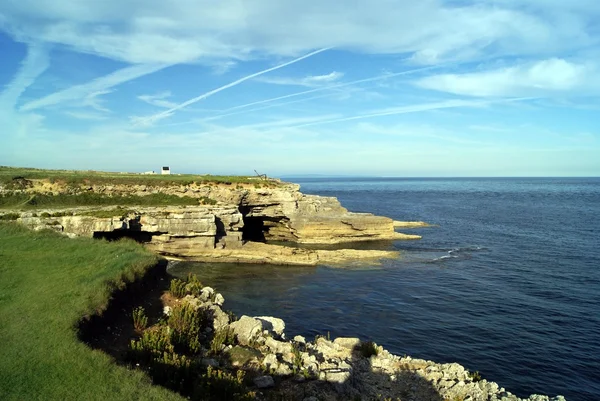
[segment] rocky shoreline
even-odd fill
[[[166,318],[177,308],[190,307],[211,317],[203,333],[208,338],[224,331],[232,333],[234,344],[219,344],[216,351],[213,343],[204,345],[199,362],[203,365],[229,372],[242,371],[251,382],[250,388],[253,399],[264,400],[278,399],[310,401],[365,400],[461,401],[566,401],[562,396],[531,395],[523,400],[495,383],[482,378],[477,372],[471,372],[456,363],[441,364],[430,361],[392,354],[379,345],[356,338],[342,337],[331,339],[326,336],[318,336],[313,342],[297,335],[289,339],[285,332],[285,322],[275,317],[263,316],[243,316],[238,319],[231,319],[231,314],[223,310],[224,297],[209,287],[203,287],[196,296],[187,294],[179,299],[168,294],[162,297],[164,314]]]

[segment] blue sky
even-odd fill
[[[5,0],[0,5],[0,164],[46,168],[98,169],[116,171],[148,171],[169,164],[174,172],[252,174],[254,169],[273,176],[296,174],[351,174],[393,176],[599,176],[600,172],[600,5],[599,0],[481,0],[361,1],[305,0],[139,1],[115,0],[93,1]]]

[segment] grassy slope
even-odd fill
[[[134,279],[134,272],[138,276],[156,261],[155,257],[133,242],[108,243],[84,238],[70,239],[48,232],[35,233],[16,225],[0,222],[0,397],[4,400],[56,400],[83,399],[87,400],[180,399],[177,395],[157,386],[153,386],[144,374],[115,365],[106,354],[89,348],[77,339],[76,324],[80,318],[106,303],[111,290],[109,281]]]
[[[166,175],[144,175],[132,173],[103,172],[97,171],[55,170],[47,170],[31,168],[23,168],[0,166],[0,183],[6,183],[11,181],[13,177],[23,177],[27,179],[42,179],[61,180],[71,184],[101,184],[112,185],[119,184],[164,186],[173,185],[180,185],[193,182],[202,183],[257,183],[257,177],[245,176],[225,176],[180,174]]]

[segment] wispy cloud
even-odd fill
[[[137,98],[147,103],[155,106],[169,109],[177,106],[177,103],[166,100],[167,98],[171,97],[171,91],[164,91],[153,95],[141,95]]]
[[[304,55],[282,64],[251,74],[225,85],[188,100],[160,113],[155,114],[151,116],[143,118],[138,118],[134,119],[135,124],[138,125],[151,124],[157,121],[170,116],[175,112],[188,106],[198,102],[224,90],[228,89],[253,78],[298,62],[330,49],[328,48],[323,48]]]
[[[454,2],[435,0],[395,3],[388,0],[353,2],[351,6],[343,2],[317,0],[287,1],[274,6],[272,1],[256,1],[240,7],[238,1],[180,1],[167,6],[163,0],[149,0],[142,2],[111,0],[87,3],[85,7],[53,1],[0,2],[0,14],[8,21],[1,27],[15,38],[37,38],[48,43],[58,43],[81,52],[133,63],[176,63],[200,61],[210,64],[222,59],[245,60],[255,55],[293,56],[317,48],[330,47],[373,54],[410,54],[414,62],[431,64],[455,60],[474,60],[490,52],[496,56],[545,55],[572,48],[585,48],[596,44],[594,18],[599,15],[597,4],[592,0],[570,2],[568,7],[555,0],[536,1],[526,3],[513,0]],[[289,18],[292,14],[299,23],[289,24]]]
[[[79,120],[96,121],[100,121],[107,120],[108,117],[106,115],[92,112],[78,111],[72,110],[74,111],[66,111],[62,114],[64,114],[68,116]]]
[[[421,87],[456,94],[483,97],[526,96],[537,96],[553,94],[566,94],[576,92],[580,94],[600,94],[600,68],[590,63],[577,63],[558,58],[552,58],[531,63],[486,71],[460,74],[447,74],[435,75],[418,80],[416,84]]]
[[[224,112],[228,112],[257,105],[274,102],[286,99],[305,95],[317,92],[341,88],[370,82],[379,81],[396,77],[419,73],[443,67],[441,66],[429,66],[393,73],[384,73],[384,74],[371,77],[338,84],[330,85],[285,95],[248,103],[232,107],[228,109],[224,110]]]
[[[334,71],[330,73],[322,75],[309,75],[301,78],[285,77],[261,77],[257,79],[260,82],[279,85],[301,86],[310,87],[319,87],[339,80],[345,75],[340,72]]]
[[[84,84],[76,85],[60,91],[53,93],[42,98],[28,102],[19,109],[22,111],[29,111],[68,102],[81,101],[85,99],[91,101],[88,105],[94,105],[94,98],[101,95],[106,94],[108,90],[116,86],[163,69],[169,66],[164,64],[153,64],[149,65],[136,65],[124,68],[102,77],[93,80]]]
[[[18,100],[24,91],[48,68],[49,64],[48,50],[44,45],[36,44],[29,44],[27,54],[13,80],[6,85],[4,89],[0,94],[0,104],[4,108],[14,109]]]
[[[316,125],[327,124],[357,120],[385,116],[414,113],[428,111],[452,108],[465,107],[482,107],[494,103],[500,103],[530,100],[533,98],[513,98],[494,101],[479,101],[457,100],[450,100],[446,101],[423,104],[404,106],[379,110],[369,113],[362,114],[335,119],[308,123],[297,125],[294,128]]]

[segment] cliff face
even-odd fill
[[[133,207],[129,210],[113,207],[82,207],[21,213],[20,222],[34,229],[50,228],[71,236],[85,236],[111,239],[123,236],[132,237],[145,243],[150,249],[165,255],[237,261],[261,262],[261,258],[251,258],[252,252],[268,256],[277,263],[286,262],[304,264],[315,264],[324,258],[340,259],[340,254],[334,256],[335,251],[311,251],[271,245],[270,251],[257,245],[243,247],[246,242],[285,241],[292,243],[327,244],[372,240],[418,239],[418,236],[395,233],[393,219],[365,213],[350,213],[335,198],[301,194],[297,184],[283,184],[266,187],[251,185],[199,185],[195,184],[161,187],[134,185],[95,186],[74,188],[45,183],[37,183],[26,189],[29,193],[56,194],[96,193],[105,196],[142,196],[159,194],[172,195],[202,200],[211,199],[211,205],[150,207]],[[382,257],[375,250],[374,257]]]

